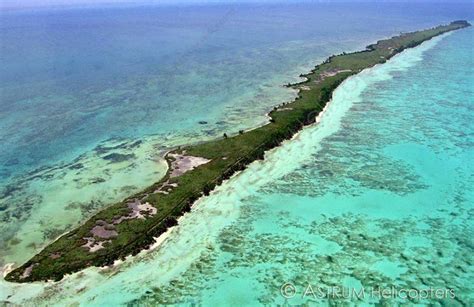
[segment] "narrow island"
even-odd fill
[[[245,169],[247,165],[256,160],[264,159],[264,152],[277,146],[283,141],[289,139],[305,126],[315,123],[317,116],[323,109],[340,83],[350,76],[358,73],[362,70],[384,62],[405,49],[414,47],[438,35],[470,26],[467,21],[455,21],[447,25],[443,25],[425,30],[403,34],[389,39],[381,40],[362,51],[332,56],[303,76],[305,81],[286,85],[299,91],[294,101],[277,106],[269,113],[270,119],[269,123],[261,127],[229,136],[225,134],[222,138],[204,143],[176,149],[165,155],[169,168],[165,177],[145,190],[100,211],[80,226],[57,239],[28,261],[5,276],[5,280],[15,282],[30,282],[62,279],[65,274],[76,272],[90,266],[103,266],[112,265],[115,260],[122,259],[129,255],[135,255],[155,242],[155,238],[164,233],[168,228],[177,224],[177,218],[190,210],[193,203],[199,198],[208,194],[217,186],[237,172]]]

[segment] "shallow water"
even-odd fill
[[[464,17],[469,11],[469,5],[412,5],[407,9],[407,4],[363,4],[351,5],[307,4],[290,6],[280,5],[247,6],[152,7],[104,8],[9,12],[1,10],[0,27],[0,143],[0,265],[24,262],[47,243],[106,205],[123,198],[158,180],[164,173],[166,165],[160,157],[164,151],[176,145],[204,140],[261,124],[267,120],[264,114],[271,107],[293,97],[294,93],[280,85],[297,80],[299,74],[332,53],[360,49],[377,39],[404,31],[422,28]],[[338,21],[343,15],[345,22]]]
[[[158,249],[138,255],[113,268],[100,270],[93,267],[55,284],[1,285],[12,302],[42,303],[123,304],[127,303],[230,304],[248,305],[286,303],[279,290],[288,281],[296,285],[297,295],[285,301],[296,305],[314,299],[300,296],[308,284],[325,289],[336,286],[358,289],[376,287],[453,289],[458,301],[448,300],[448,304],[472,304],[474,270],[472,265],[474,194],[469,187],[474,185],[473,144],[474,140],[472,86],[474,79],[472,49],[474,45],[474,30],[468,29],[439,37],[398,55],[386,64],[365,71],[343,83],[334,94],[334,98],[320,124],[305,129],[292,140],[267,154],[265,161],[253,163],[248,169],[216,189],[211,196],[200,200],[189,214],[185,215]],[[376,296],[367,295],[363,302],[368,304],[378,301]],[[342,300],[317,298],[317,302],[324,304]],[[420,303],[433,303],[429,298]]]
[[[239,180],[250,181],[257,190],[239,196],[238,217],[223,228],[208,245],[184,273],[164,285],[149,283],[153,290],[141,296],[136,302],[163,302],[215,304],[272,304],[286,302],[279,292],[281,285],[288,281],[294,284],[299,294],[287,301],[294,304],[312,301],[327,303],[345,299],[301,298],[308,284],[324,289],[335,286],[366,290],[365,303],[377,302],[378,297],[369,295],[370,288],[424,289],[453,289],[457,300],[443,300],[450,305],[462,303],[469,305],[474,303],[472,281],[474,277],[474,268],[472,264],[474,195],[469,187],[474,185],[473,140],[473,91],[471,85],[474,81],[471,52],[474,45],[474,31],[470,29],[429,42],[420,48],[405,53],[392,61],[353,78],[338,89],[333,102],[321,125],[309,129],[269,157],[270,166],[285,172],[262,180],[266,170],[252,169]],[[412,302],[431,303],[439,299],[426,299]],[[171,240],[162,249],[174,250]],[[446,74],[446,67],[457,67],[452,73]],[[299,161],[295,169],[292,159]],[[398,298],[384,300],[394,303]]]

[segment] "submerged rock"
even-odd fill
[[[127,154],[113,153],[103,157],[104,160],[107,160],[112,162],[113,163],[118,163],[122,162],[127,161],[136,157],[135,154]]]

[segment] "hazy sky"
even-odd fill
[[[185,3],[216,3],[223,2],[227,3],[232,2],[268,2],[272,0],[137,0],[69,0],[0,0],[0,7],[17,7],[15,8],[27,7],[59,6],[93,5],[112,4],[124,4],[122,3],[131,4],[135,3],[139,4],[143,3],[162,4]]]
[[[293,2],[286,0],[237,0],[0,0],[0,8],[18,8],[37,7],[60,6],[102,5],[107,4],[107,5],[114,4],[182,4],[191,3],[189,4],[204,3],[216,3],[257,2]]]
[[[190,3],[194,4],[199,3],[239,3],[246,2],[244,3],[253,2],[285,2],[289,3],[298,1],[290,0],[140,0],[136,1],[132,0],[0,0],[0,8],[19,8],[36,7],[59,6],[97,5],[110,4],[122,4],[145,3],[161,4],[186,3]],[[452,2],[472,2],[473,0],[404,0],[368,0],[373,2]],[[306,2],[363,2],[367,0],[306,0]]]

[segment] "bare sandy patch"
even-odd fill
[[[170,177],[176,177],[181,175],[199,166],[207,163],[211,161],[211,160],[205,158],[185,155],[183,154],[170,154],[170,157],[173,157],[175,160],[171,164],[171,170]]]

